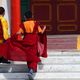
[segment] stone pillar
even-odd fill
[[[21,20],[20,16],[21,16],[20,12],[21,14],[20,9],[20,0],[11,0],[11,35],[15,34],[17,31],[18,31]]]

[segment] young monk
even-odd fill
[[[45,25],[43,29],[41,29],[41,28],[37,21],[36,21],[32,18],[32,14],[31,11],[27,11],[29,12],[26,12],[24,16],[25,20],[25,21],[21,24],[19,32],[16,34],[24,34],[24,36],[22,36],[23,40],[24,40],[24,44],[30,47],[30,48],[29,52],[26,53],[30,53],[36,56],[38,55],[38,38],[39,40],[38,33],[39,33],[43,34],[46,28],[46,27]],[[29,70],[30,73],[38,71],[37,70],[37,62],[35,61],[31,61],[33,62],[27,62],[27,63]],[[32,56],[32,58],[33,58],[33,57]]]
[[[39,56],[46,57],[47,57],[47,52],[46,47],[47,49],[46,45],[47,47],[46,42],[47,42],[46,39],[46,33],[45,35],[46,26],[43,26],[43,28],[41,28],[37,21],[36,21],[32,18],[32,14],[31,11],[27,11],[29,12],[26,12],[24,16],[25,20],[25,21],[21,23],[19,31],[18,30],[17,34],[13,35],[10,39],[7,40],[5,44],[2,45],[2,47],[0,47],[1,51],[2,50],[1,52],[5,55],[3,56],[10,60],[17,61],[26,61],[29,69],[29,73],[32,74],[35,72],[37,72],[37,66],[38,62],[41,62],[40,58],[39,57]],[[44,45],[44,49],[42,53],[40,54],[41,53],[37,51],[39,51],[38,48],[38,42],[42,43]],[[6,49],[5,50],[5,51],[1,49],[2,48]]]
[[[5,9],[2,7],[0,7],[0,45],[1,45],[9,38],[8,29],[8,25],[7,21],[4,17],[5,13]],[[1,55],[0,58],[0,63],[11,63]]]

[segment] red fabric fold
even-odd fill
[[[39,38],[40,44],[41,42],[44,46],[44,49],[42,53],[43,54],[39,56],[46,58],[48,56],[47,53],[47,39],[46,32],[42,33],[44,34],[39,34]]]
[[[0,46],[0,54],[1,52],[0,56],[2,56],[9,60],[18,61],[25,61],[32,62],[36,62],[36,63],[41,61],[38,55],[38,48],[37,43],[38,45],[38,40],[42,43],[44,44],[44,48],[43,52],[41,56],[43,57],[47,57],[47,43],[46,32],[43,34],[38,34],[38,36],[35,32],[32,34],[25,34],[24,37],[25,35],[24,39],[19,41],[17,38],[17,35],[16,34],[12,36],[11,35],[11,39],[10,37],[6,42],[1,45]],[[32,41],[30,42],[34,44],[30,44],[29,44],[28,40],[29,41]],[[34,36],[32,37],[31,38],[31,39],[28,38],[32,35]],[[35,27],[35,29],[38,29],[36,27]],[[37,30],[35,30],[33,30],[35,31]]]

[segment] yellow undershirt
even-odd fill
[[[0,19],[2,24],[3,34],[4,39],[7,40],[9,38],[8,29],[8,24],[6,20],[3,16],[0,15]]]
[[[28,33],[32,33],[34,28],[35,22],[36,21],[31,20],[30,21],[26,21],[23,23],[26,31]],[[42,32],[42,30],[40,26],[38,26],[38,32]],[[20,27],[19,32],[20,33],[24,33],[24,32]]]
[[[32,33],[34,28],[35,22],[36,21],[31,20],[30,21],[26,21],[24,22],[24,26],[26,30],[27,33]],[[38,26],[38,32],[42,32],[42,28],[41,30],[40,26]]]

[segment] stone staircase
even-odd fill
[[[34,73],[34,80],[80,80],[80,51],[69,51],[71,50],[67,51],[62,51],[58,50],[60,51],[51,50],[49,51],[48,49],[49,55],[48,53],[48,57],[47,59],[41,58],[42,59],[42,63],[39,63],[38,66],[38,71],[35,75]],[[28,75],[27,70],[26,62],[13,62],[10,64],[0,64],[0,80],[15,80],[13,79],[18,80],[28,80],[28,78],[27,73]]]
[[[59,49],[57,50],[61,49],[59,50],[63,49],[61,50],[66,49],[76,49],[77,47],[77,37],[79,36],[75,35],[60,35],[54,36],[56,35],[52,36],[48,36],[47,38],[48,44],[47,42],[48,46],[48,49]]]
[[[72,42],[70,39],[66,39],[66,37],[65,36],[65,40],[61,39],[63,38],[61,37],[55,37],[56,39],[60,38],[60,40],[62,40],[65,42],[64,43],[65,47],[60,47],[59,49],[56,45],[55,47],[51,47],[51,49],[49,46],[53,44],[50,44],[53,43],[54,42],[49,43],[49,41],[48,42],[48,58],[47,59],[43,58],[41,58],[42,62],[43,63],[39,63],[38,66],[38,72],[35,74],[34,74],[33,78],[34,76],[34,80],[80,80],[80,51],[76,49],[76,44],[75,40],[76,42],[76,36],[70,38],[75,38],[73,42],[74,42],[73,45]],[[0,80],[28,80],[27,66],[25,65],[28,63],[24,62],[13,62],[10,64],[0,64]],[[63,42],[61,41],[60,43],[60,44],[58,43],[58,44],[56,43],[57,41],[59,42],[60,41],[58,40],[57,39],[55,43],[57,45],[60,45],[61,43],[62,46]],[[66,40],[69,40],[71,41],[71,44],[69,41],[66,44],[68,43],[68,45],[65,45],[65,44]],[[74,47],[70,47],[69,44],[70,43],[71,46],[72,44]],[[66,47],[67,46],[69,46],[69,49],[67,48]],[[49,40],[50,40],[51,39],[47,39]]]

